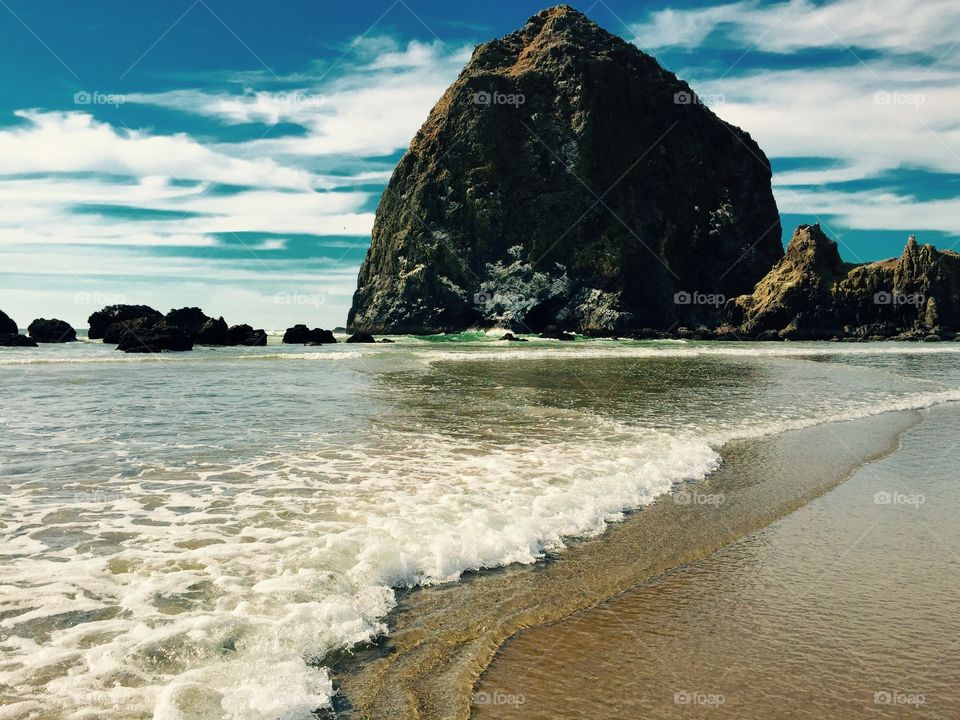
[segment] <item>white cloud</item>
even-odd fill
[[[255,232],[279,234],[334,235],[368,236],[372,228],[374,214],[363,210],[370,193],[254,190],[225,195],[210,194],[208,184],[179,187],[162,178],[145,178],[136,183],[120,184],[97,178],[82,180],[67,178],[45,178],[0,179],[0,245],[37,244],[49,245],[80,244],[192,247],[214,246],[218,243],[212,234]],[[164,211],[160,216],[148,214],[135,220],[93,211],[77,212],[77,206],[107,205],[144,211]],[[250,246],[254,250],[282,250],[278,241]]]
[[[868,68],[858,65],[835,68],[808,68],[779,71],[761,71],[694,84],[699,92],[724,95],[726,101],[711,108],[724,119],[749,131],[769,157],[829,158],[834,162],[822,171],[804,170],[774,176],[778,186],[846,181],[874,177],[883,172],[905,168],[917,168],[944,173],[960,173],[960,97],[955,90],[960,74],[942,69],[925,74],[916,67],[879,62]]]
[[[953,0],[837,0],[819,3],[808,0],[794,0],[772,4],[752,0],[703,8],[655,11],[646,21],[631,26],[637,45],[644,49],[700,46],[712,32],[722,33],[744,48],[753,47],[770,53],[790,53],[804,49],[835,48],[861,48],[909,54],[918,53],[939,57],[945,50],[955,59],[957,51],[949,52],[960,32],[960,4]]]
[[[185,134],[152,135],[140,130],[119,129],[97,121],[89,114],[77,112],[45,112],[23,109],[15,114],[28,122],[25,126],[0,130],[0,174],[95,172],[137,177],[158,176],[199,180],[227,184],[266,187],[307,189],[311,187],[311,175],[304,170],[283,166],[267,158],[251,160],[232,157],[210,149]]]
[[[442,44],[411,42],[402,48],[388,38],[373,38],[355,44],[361,60],[342,67],[335,77],[320,76],[314,85],[302,85],[296,89],[272,92],[247,90],[240,94],[214,93],[193,89],[150,94],[143,93],[126,96],[127,102],[149,104],[221,120],[227,124],[260,123],[271,125],[281,122],[297,124],[309,130],[306,135],[264,139],[243,143],[240,149],[245,157],[294,158],[344,154],[365,157],[389,154],[406,147],[448,85],[453,81],[471,53],[468,47],[448,48]]]

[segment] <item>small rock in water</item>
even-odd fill
[[[374,337],[370,333],[363,331],[358,331],[349,337],[346,341],[348,343],[375,343],[376,341]]]
[[[550,339],[554,339],[562,341],[575,341],[575,335],[563,331],[556,327],[550,326],[545,329],[540,335],[541,338]]]
[[[26,336],[15,333],[6,333],[4,334],[0,334],[0,346],[13,347],[36,347],[38,342]]]
[[[127,353],[154,353],[168,351],[182,352],[193,350],[193,341],[189,334],[181,328],[170,324],[164,319],[153,324],[137,328],[128,328],[122,332],[117,349]]]
[[[285,331],[282,342],[286,344],[300,344],[311,345],[334,344],[338,342],[331,331],[319,328],[309,329],[305,324],[298,324]]]
[[[40,318],[33,321],[28,328],[28,332],[31,338],[40,343],[63,343],[76,341],[76,331],[67,322],[57,319],[46,319]]]
[[[527,339],[523,338],[519,338],[512,334],[508,332],[498,339],[502,341],[517,342],[527,342]]]

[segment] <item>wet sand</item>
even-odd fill
[[[560,622],[523,631],[506,643],[476,686],[474,718],[523,718],[824,718],[960,718],[960,620],[960,523],[957,519],[960,409],[949,406],[926,411],[923,421],[904,435],[900,451],[855,473],[848,481],[812,503],[702,560],[680,567]]]
[[[340,690],[338,716],[356,718],[464,718],[476,716],[575,717],[561,693],[552,704],[540,699],[541,715],[527,698],[528,668],[541,666],[543,659],[563,655],[572,643],[563,628],[557,637],[520,636],[500,657],[475,690],[474,685],[505,641],[526,628],[557,629],[565,624],[549,625],[615,596],[673,568],[705,558],[831,490],[866,463],[894,452],[901,434],[919,420],[918,412],[895,412],[855,421],[834,423],[753,440],[732,442],[723,448],[724,465],[703,483],[687,485],[610,528],[602,537],[588,539],[539,564],[472,574],[458,583],[406,592],[388,620],[391,633],[378,645],[333,659],[335,681]],[[564,666],[553,669],[557,678],[569,677],[574,668]],[[589,716],[598,716],[597,699],[591,696]],[[535,685],[549,695],[544,679],[538,676]],[[507,686],[514,675],[519,684]]]

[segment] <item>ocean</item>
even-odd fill
[[[509,344],[475,333],[427,338],[398,337],[391,345],[282,346],[275,335],[265,348],[199,348],[191,353],[132,357],[92,342],[0,350],[2,457],[0,468],[0,718],[120,718],[265,720],[307,718],[333,700],[332,658],[385,634],[400,593],[410,587],[453,584],[479,569],[505,567],[525,572],[669,493],[707,480],[721,466],[721,448],[732,442],[904,410],[931,408],[960,400],[960,344],[702,343],[680,341],[542,340]]]

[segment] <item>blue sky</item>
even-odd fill
[[[0,299],[0,307],[24,326],[35,316],[60,317],[82,326],[90,312],[112,302],[147,303],[161,309],[200,304],[208,313],[277,330],[297,322],[328,327],[344,323],[380,193],[411,137],[479,42],[513,31],[547,4],[522,0],[449,3],[432,0],[360,0],[352,3],[313,1],[169,0],[159,3],[0,0]],[[851,262],[898,256],[908,233],[947,249],[960,240],[960,4],[954,0],[793,0],[789,2],[604,2],[570,2],[607,29],[637,44],[689,82],[719,116],[749,131],[772,159],[776,195],[787,234],[799,223],[821,221]]]

